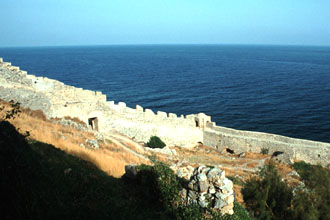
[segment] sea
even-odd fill
[[[52,78],[73,86],[102,92],[107,95],[107,101],[125,102],[127,106],[135,108],[137,104],[155,111],[162,111],[185,115],[202,112],[211,116],[216,125],[237,129],[272,133],[297,138],[326,142],[330,142],[330,47],[304,46],[235,45],[114,45],[110,46],[74,46],[52,47],[26,47],[0,48],[1,57],[31,74]]]

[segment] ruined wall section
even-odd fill
[[[64,116],[76,117],[88,124],[90,119],[97,118],[98,127],[100,132],[112,132],[115,130],[141,142],[147,142],[151,136],[159,136],[166,144],[171,146],[175,145],[179,146],[190,147],[196,146],[197,142],[202,142],[206,145],[217,148],[220,151],[228,147],[232,149],[237,153],[246,151],[255,152],[260,152],[262,148],[268,148],[270,153],[277,151],[283,151],[290,159],[294,158],[312,163],[320,163],[326,165],[330,159],[330,143],[325,143],[291,138],[278,135],[257,132],[243,131],[216,126],[214,122],[211,122],[211,118],[203,113],[184,116],[178,116],[172,113],[158,112],[154,113],[151,109],[145,109],[137,105],[135,109],[127,107],[125,103],[121,102],[115,104],[114,101],[107,101],[106,96],[101,93],[66,85],[61,82],[43,77],[38,77],[30,75],[7,62],[0,59],[0,98],[7,101],[14,100],[21,103],[25,107],[35,110],[41,109],[48,118],[54,117],[66,117]]]
[[[300,160],[314,164],[321,164],[327,166],[330,160],[330,144],[326,143],[286,137],[284,136],[259,132],[245,131],[238,130],[217,126],[208,122],[206,129],[204,131],[204,144],[217,148],[220,152],[226,148],[229,148],[237,153],[246,152],[253,152],[260,153],[262,148],[269,149],[269,153],[271,154],[277,151],[283,152],[285,157],[291,160],[295,159]]]
[[[141,142],[147,142],[151,136],[158,136],[168,145],[174,145],[188,147],[194,146],[203,141],[203,129],[199,127],[196,127],[195,118],[199,117],[195,115],[182,116],[178,117],[175,113],[168,113],[159,111],[155,113],[149,109],[144,109],[138,105],[134,109],[127,107],[125,103],[121,102],[115,104],[113,100],[109,102],[107,102],[112,112],[111,119],[106,122],[109,127],[119,131]]]
[[[23,107],[27,107],[33,110],[42,110],[48,118],[63,117],[67,116],[76,117],[87,123],[89,114],[92,112],[103,112],[106,108],[106,96],[101,93],[65,85],[64,83],[44,77],[37,77],[19,69],[19,67],[11,66],[11,63],[5,62],[0,62],[0,98],[7,101],[14,100],[21,103]]]
[[[137,105],[135,109],[127,107],[125,103],[121,102],[115,105],[114,101],[106,102],[106,96],[101,93],[66,85],[61,82],[44,77],[37,77],[33,75],[29,75],[26,71],[22,71],[17,67],[13,67],[10,63],[0,62],[0,98],[9,101],[13,99],[21,103],[23,107],[28,107],[34,110],[40,109],[45,113],[48,118],[63,117],[67,116],[76,117],[89,124],[89,120],[97,118],[98,127],[100,132],[110,132],[116,130],[140,142],[147,142],[151,136],[157,135],[168,145],[175,145],[189,147],[194,146],[199,142],[203,142],[203,127],[205,124],[204,120],[210,120],[209,116],[202,114],[198,115],[178,116],[172,113],[159,112],[155,113],[149,109],[144,109]]]

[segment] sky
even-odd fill
[[[319,45],[330,46],[330,0],[0,0],[0,47],[23,46],[51,46],[84,45],[142,44],[259,44],[292,45]]]

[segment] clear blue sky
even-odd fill
[[[177,44],[186,43],[219,44],[261,44],[330,45],[330,0],[0,0],[0,46],[33,46],[56,45],[90,45],[125,44]]]

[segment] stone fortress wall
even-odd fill
[[[159,111],[155,113],[149,109],[144,109],[138,105],[134,108],[127,107],[125,103],[121,102],[107,101],[107,97],[100,92],[96,92],[66,85],[64,83],[44,77],[38,77],[30,75],[0,58],[0,99],[9,101],[14,100],[21,103],[23,107],[28,107],[34,110],[40,109],[45,113],[48,118],[62,117],[69,116],[73,118],[76,117],[85,122],[91,127],[102,132],[111,132],[115,130],[124,134],[134,139],[139,142],[147,142],[151,136],[155,135],[160,137],[167,145],[174,146],[192,147],[201,142],[208,146],[215,147],[220,151],[229,148],[236,153],[247,152],[260,152],[263,147],[269,149],[269,154],[280,150],[289,159],[305,160],[307,162],[328,165],[330,157],[330,143],[325,143],[291,138],[277,135],[258,132],[242,131],[218,126],[211,121],[211,117],[202,113],[183,116],[178,116],[173,113],[168,113]]]
[[[148,142],[149,138],[154,135],[158,136],[168,145],[178,145],[188,147],[196,145],[196,143],[203,141],[203,130],[199,127],[205,125],[204,120],[212,120],[204,114],[182,116],[178,117],[175,113],[167,113],[159,111],[155,113],[149,109],[144,109],[138,105],[134,109],[126,106],[123,102],[116,103],[113,101],[107,101],[106,95],[101,93],[65,85],[64,83],[44,77],[38,77],[29,74],[25,71],[21,71],[18,67],[14,67],[9,63],[0,61],[0,99],[10,101],[12,99],[33,110],[41,109],[48,118],[52,118],[69,116],[78,118],[101,132],[109,132],[116,130],[140,142]],[[197,122],[200,126],[195,126]]]

